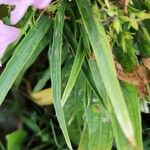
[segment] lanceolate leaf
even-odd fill
[[[101,97],[98,92],[97,90],[91,74],[91,72],[89,72],[89,67],[87,62],[85,60],[82,67],[82,71],[84,75],[87,80],[88,83],[96,95],[97,97],[101,98]],[[74,53],[77,48],[77,42],[72,33],[69,27],[68,29],[68,26],[65,26],[65,29],[66,33],[65,31],[67,38],[68,42],[73,50],[73,52],[74,50],[73,55]]]
[[[142,136],[142,129],[141,122],[140,105],[140,100],[137,89],[134,85],[132,85],[125,83],[127,84],[122,84],[122,89],[126,102],[129,112],[130,117],[133,125],[135,134],[135,138],[137,145],[137,150],[138,148],[142,150],[143,149]]]
[[[35,51],[40,42],[43,38],[47,32],[50,26],[50,21],[48,17],[42,16],[40,20],[38,22],[36,26],[36,29],[30,29],[26,36],[18,46],[14,54],[6,66],[1,76],[0,77],[0,92],[1,90],[0,99],[0,104],[2,103],[5,97],[16,79],[32,55]]]
[[[37,92],[41,90],[46,84],[46,83],[50,78],[49,73],[49,69],[51,68],[48,68],[43,74],[43,75],[39,80],[35,86],[33,90],[33,92]]]
[[[61,105],[61,61],[62,43],[62,37],[64,21],[64,17],[65,5],[66,4],[62,3],[61,6],[58,11],[57,14],[55,23],[54,28],[53,42],[51,50],[51,55],[50,60],[51,78],[53,93],[53,102],[55,109],[57,118],[65,138],[67,144],[70,149],[72,149],[72,148],[69,137],[65,120],[63,109]]]
[[[85,126],[82,133],[81,139],[78,150],[104,150],[102,149],[110,150],[112,146],[113,138],[113,132],[112,128],[111,119],[110,113],[107,112],[105,108],[105,111],[101,106],[98,100],[93,101],[93,97],[91,93],[91,89],[88,89],[87,91],[87,95],[89,103],[87,106],[87,108],[85,110]]]
[[[105,149],[106,150],[110,150],[112,146],[113,138],[113,134],[111,121],[111,117],[109,113],[107,111],[106,114],[102,108],[98,103],[91,102],[91,103],[87,109],[86,115],[87,121],[88,130],[89,138],[88,144],[89,148],[89,150],[101,150]]]
[[[135,134],[135,138],[137,145],[138,146],[134,146],[129,142],[128,141],[122,132],[122,131],[119,125],[116,121],[116,119],[115,114],[114,116],[112,112],[112,122],[114,131],[115,139],[117,147],[118,150],[128,150],[126,149],[135,150],[142,150],[143,148],[141,130],[142,130],[141,125],[140,108],[140,101],[137,92],[136,88],[132,85],[126,84],[122,84],[122,88],[126,101],[127,106],[129,110],[129,114],[133,125]]]
[[[49,41],[49,39],[47,35],[46,34],[39,44],[34,52],[30,57],[30,58],[23,68],[22,71],[21,71],[16,79],[15,83],[14,84],[15,86],[19,86],[19,85],[21,82],[24,74],[31,65],[35,62],[37,58],[44,48],[48,45]]]
[[[90,60],[88,61],[89,65],[92,75],[93,79],[95,83],[95,85],[99,93],[102,98],[102,100],[101,100],[103,105],[107,108],[109,109],[109,107],[110,107],[108,102],[109,98],[104,87],[104,85],[100,76],[100,73],[99,73],[97,65],[95,61]]]
[[[83,62],[85,57],[85,53],[84,49],[81,49],[81,43],[80,41],[78,47],[74,62],[72,68],[69,79],[64,91],[62,98],[62,105],[63,107],[69,95],[72,90],[73,87],[75,83],[79,73],[81,69],[82,65]]]
[[[117,79],[114,65],[113,58],[109,43],[107,39],[107,37],[103,27],[100,23],[99,19],[96,17],[98,13],[98,11],[96,12],[97,14],[91,10],[90,5],[88,0],[76,0],[80,13],[82,17],[83,23],[87,32],[93,49],[95,54],[98,67],[107,93],[108,93],[110,100],[116,115],[118,121],[125,135],[131,143],[135,143],[133,129],[129,116],[127,109],[121,90],[119,83]],[[94,6],[95,11],[97,10],[96,6],[95,8]]]
[[[87,124],[85,123],[82,133],[79,145],[78,150],[89,150],[88,143],[87,145],[88,142],[88,138],[89,140],[88,135],[88,131]]]

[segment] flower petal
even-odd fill
[[[10,16],[10,20],[11,24],[15,25],[16,24],[19,22],[26,12],[29,6],[31,6],[33,2],[33,0],[21,0],[15,4],[15,9],[11,12]]]
[[[1,43],[0,44],[0,60],[2,58],[3,54],[5,51],[7,47],[7,44]]]
[[[20,33],[19,29],[18,29],[14,27],[8,26],[4,24],[3,23],[0,19],[0,58],[2,58],[4,52],[8,45],[15,41],[19,38],[20,34]]]
[[[4,41],[2,40],[6,39],[5,42],[9,41],[9,43],[13,42],[17,39],[19,38],[20,34],[20,30],[17,28],[5,25],[6,24],[2,24],[4,23],[0,20],[0,41]]]
[[[47,6],[48,8],[48,6],[52,0],[34,0],[33,6],[37,9],[45,9]]]
[[[7,44],[0,44],[0,67],[2,67],[1,61],[1,57],[2,58],[5,51],[7,47]]]
[[[0,5],[4,4],[5,5],[14,5],[21,0],[0,0]]]

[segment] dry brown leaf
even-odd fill
[[[148,94],[147,90],[145,86],[147,84],[150,82],[150,75],[149,77],[150,72],[144,67],[139,65],[135,67],[134,71],[131,73],[126,73],[124,72],[122,67],[121,64],[120,65],[117,61],[115,62],[117,74],[118,75],[118,79],[125,82],[135,85],[138,89],[139,93],[139,95],[143,97],[144,96]]]
[[[142,58],[143,65],[148,69],[150,70],[150,58]]]
[[[127,14],[128,13],[127,9],[129,2],[129,0],[122,0],[123,10],[124,14]]]

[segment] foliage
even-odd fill
[[[2,104],[2,108],[10,109],[11,113],[17,114],[21,127],[16,126],[25,130],[19,130],[7,136],[8,143],[15,145],[16,141],[12,141],[13,135],[19,138],[17,142],[26,149],[61,149],[66,148],[84,150],[109,150],[115,148],[122,150],[130,149],[135,150],[150,149],[149,133],[148,126],[142,128],[142,122],[140,106],[141,101],[148,103],[150,94],[149,90],[150,74],[149,65],[150,67],[150,27],[149,23],[150,16],[149,12],[150,8],[150,0],[134,0],[130,1],[104,0],[71,0],[73,1],[63,0],[53,1],[45,11],[36,11],[33,9],[29,9],[23,19],[16,26],[22,30],[22,35],[19,40],[8,47],[1,61],[3,66],[0,70],[1,73],[0,78],[0,104]],[[7,12],[9,11],[6,6],[1,6],[4,13],[0,12],[0,16],[6,24],[9,20]],[[0,143],[0,149],[4,149],[5,141],[3,137]],[[146,129],[147,134],[142,137],[142,129],[144,134]],[[0,113],[0,118],[5,116]],[[23,144],[22,139],[25,139]],[[27,132],[27,138],[25,138]]]

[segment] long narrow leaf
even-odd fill
[[[64,21],[64,17],[65,5],[66,4],[62,3],[60,8],[59,9],[57,13],[54,29],[53,43],[52,45],[50,61],[51,77],[53,93],[53,102],[55,109],[57,118],[65,138],[67,144],[70,149],[72,149],[71,143],[69,137],[65,120],[63,109],[61,105],[61,61],[62,43],[62,37]]]
[[[82,71],[88,83],[96,95],[97,97],[101,99],[101,96],[99,94],[94,82],[92,76],[90,71],[89,73],[89,66],[87,62],[85,60],[82,67]],[[66,39],[70,45],[74,52],[77,48],[77,44],[78,45],[76,40],[73,35],[73,34],[68,26],[66,24],[65,29],[66,33],[65,31],[67,37]]]
[[[17,86],[19,86],[20,82],[21,83],[23,76],[27,70],[36,60],[39,55],[44,49],[48,44],[49,43],[49,39],[48,36],[45,36],[41,41],[34,52],[30,57],[30,58],[23,68],[21,72],[19,74],[15,81],[14,85]]]
[[[85,55],[85,51],[81,49],[81,41],[78,46],[77,52],[75,58],[72,68],[69,79],[65,88],[62,98],[62,105],[63,107],[69,95],[70,94],[75,83],[77,78],[82,66],[83,60],[84,62]]]
[[[106,114],[104,111],[100,106],[99,104],[95,102],[96,103],[91,103],[88,108],[86,113],[87,119],[88,128],[89,140],[88,144],[89,146],[89,150],[101,150],[105,149],[106,150],[110,150],[112,146],[113,138],[113,133],[111,121],[110,113],[106,112]]]
[[[96,16],[96,15],[97,14],[93,15],[95,13],[91,10],[90,5],[88,0],[76,0],[80,13],[82,17],[83,23],[87,32],[93,49],[95,54],[98,67],[99,70],[107,92],[109,96],[116,115],[118,121],[125,135],[131,143],[135,144],[133,127],[132,126],[127,109],[121,90],[119,83],[117,79],[114,65],[113,58],[111,51],[110,46],[108,42],[106,34],[103,27],[100,23]],[[94,10],[97,10],[96,6]]]
[[[50,26],[50,21],[48,17],[44,17],[44,15],[39,21],[37,24],[36,29],[31,29],[23,40],[17,48],[14,54],[8,63],[1,76],[0,77],[0,92],[1,90],[0,99],[0,104],[2,103],[4,99],[14,82],[18,76],[20,72],[21,72],[25,65],[28,61],[36,49],[39,44],[39,43],[43,38],[47,32]]]

